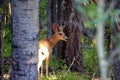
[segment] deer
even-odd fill
[[[59,28],[58,24],[54,23],[53,22],[52,27],[53,31],[55,32],[51,37],[40,40],[38,46],[38,73],[39,75],[39,70],[41,67],[41,78],[43,74],[43,61],[46,60],[46,76],[48,76],[48,68],[50,57],[51,56],[53,47],[60,41],[61,41],[61,40],[66,42],[68,38],[67,37],[63,31],[64,27],[65,29],[65,24],[64,26],[60,26]]]

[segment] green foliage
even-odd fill
[[[6,64],[5,66],[4,64],[4,72],[7,73],[9,72],[10,68],[10,64]]]
[[[12,38],[11,31],[9,26],[6,26],[4,29],[4,36],[3,34],[4,41],[3,46],[4,44],[4,52],[3,56],[6,57],[11,57],[12,49],[12,40],[11,42]]]
[[[94,73],[96,75],[94,76],[99,76],[99,72],[98,63],[97,53],[96,48],[96,42],[94,39],[93,42],[90,43],[89,39],[84,36],[82,36],[82,41],[83,45],[82,43],[83,47],[83,62],[87,75],[88,73],[91,77]]]
[[[45,19],[47,15],[47,10],[48,0],[41,0],[40,3],[40,19]]]
[[[42,39],[46,37],[47,27],[46,25],[47,21],[47,10],[48,0],[41,0],[40,3],[40,8],[39,6],[40,10],[40,24],[41,22],[40,27],[40,37],[38,38]]]
[[[46,24],[47,20],[47,10],[48,0],[41,0],[40,3],[40,15],[41,27],[44,28]]]
[[[63,70],[67,70],[68,67],[67,66],[65,63],[65,61],[60,59],[61,58],[58,58],[54,55],[52,55],[52,57],[50,61],[50,65],[51,67],[55,67]]]
[[[42,39],[46,37],[46,30],[42,29],[40,29],[40,34],[39,39]]]
[[[97,15],[96,16],[97,11],[97,7],[95,3],[92,3],[86,6],[85,7],[86,12],[87,16],[91,19],[96,19]]]
[[[4,27],[3,34],[3,50],[4,48],[3,53],[3,57],[11,57],[12,46],[11,39],[12,37],[10,27],[11,17],[9,12],[9,8],[10,0],[2,0],[0,4],[1,4],[0,7],[0,14],[1,14],[3,19],[2,22],[2,26]]]
[[[83,49],[83,61],[86,72],[91,75],[95,74],[95,75],[99,76],[98,62],[97,57],[97,53],[95,47],[91,47],[90,49]]]
[[[88,28],[93,28],[91,30],[95,28],[95,25],[97,22],[96,23],[97,19],[96,21],[97,14],[96,16],[97,10],[96,4],[92,3],[93,4],[90,4],[84,7],[85,13],[84,17],[86,14],[87,16],[90,20],[86,20],[85,23]]]

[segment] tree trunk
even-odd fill
[[[115,24],[112,30],[112,51],[113,51],[119,47],[120,41],[119,42],[120,38],[118,35],[119,33],[120,35],[120,31],[119,28],[120,28],[117,24],[116,22],[116,26]],[[117,60],[113,65],[114,74],[114,78],[115,80],[119,80],[120,78],[120,60],[118,58],[120,57],[118,57],[119,55],[119,53],[116,54],[118,55],[115,55],[114,59],[117,59]],[[114,54],[113,52],[112,54]],[[119,23],[120,25],[120,22]]]
[[[119,48],[120,43],[119,39],[120,41],[120,36],[118,36],[120,33],[120,22],[118,21],[116,21],[113,26],[112,31],[112,51],[117,50],[115,49]],[[119,80],[120,78],[120,60],[117,58],[119,58],[120,54],[119,56],[119,52],[118,52],[114,59],[118,59],[113,65],[114,75],[114,80]],[[120,0],[115,0],[115,8],[116,10],[120,9],[120,4],[119,6]],[[119,17],[120,19],[120,15],[119,13]],[[114,54],[113,52],[112,54]]]
[[[115,25],[112,30],[113,30],[112,35],[112,51],[113,51],[119,47],[120,41],[119,42],[120,38],[120,37],[116,35],[120,34],[120,30],[119,29],[120,27],[117,25]],[[113,64],[114,75],[114,79],[116,80],[119,80],[120,78],[120,60],[118,59],[120,55],[119,54],[118,52],[117,55],[113,58],[118,60]],[[114,54],[113,52],[112,54]],[[117,24],[117,23],[116,22],[116,24]],[[120,24],[120,23],[119,22],[119,24]],[[119,27],[119,28],[118,29],[118,27]]]
[[[52,34],[52,23],[51,19],[52,21],[51,14],[52,16],[51,9],[52,11],[51,4],[51,0],[48,0],[48,6],[47,9],[48,17],[47,21],[48,19],[47,24],[47,38],[51,36]]]
[[[51,18],[52,24],[55,23],[59,24],[58,19],[58,0],[51,0]],[[56,46],[55,48],[54,46],[53,53],[58,54],[58,47],[57,49],[59,42]],[[54,31],[51,32],[54,33]]]
[[[74,71],[77,71],[83,73],[85,72],[83,64],[83,60],[82,56],[83,58],[82,52],[82,48],[81,35],[81,31],[78,24],[80,23],[80,16],[77,12],[73,7],[73,5],[72,0],[67,0],[66,3],[67,4],[63,4],[67,7],[66,8],[63,12],[63,18],[65,22],[65,24],[66,22],[68,26],[66,30],[66,35],[69,36],[69,39],[66,45],[65,54],[65,59],[68,66],[72,68],[69,68]]]
[[[61,6],[61,2],[64,0],[49,0],[48,3],[48,20],[47,33],[47,37],[50,37],[54,32],[52,30],[52,24],[55,23],[59,24],[60,26],[60,19],[61,15],[60,17],[61,13],[60,15],[61,9],[60,11]],[[63,46],[61,44],[63,43],[59,42],[56,46],[55,48],[54,46],[53,53],[54,53],[59,57],[60,57],[61,51],[62,51],[60,47]]]
[[[3,80],[3,25],[2,22],[3,24],[2,14],[0,14],[0,79]]]
[[[71,70],[76,71],[83,73],[84,73],[83,61],[81,60],[83,60],[82,57],[83,57],[82,54],[82,49],[81,36],[81,32],[78,27],[79,26],[71,25],[72,27],[69,26],[67,30],[67,34],[68,34],[70,38],[67,43],[65,51],[65,56],[66,62],[69,67],[72,65]]]
[[[38,41],[39,25],[39,0],[11,0],[12,8],[12,57],[13,61],[12,62],[12,66],[10,76],[10,80],[38,80],[37,64],[38,60],[37,58],[38,52]]]

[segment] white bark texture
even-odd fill
[[[11,0],[12,8],[12,50],[13,62],[11,71],[10,76],[10,80],[38,80],[37,73],[37,61],[38,45],[38,41],[39,25],[39,0]]]

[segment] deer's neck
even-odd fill
[[[53,35],[49,38],[48,39],[50,43],[52,48],[58,43],[59,39],[58,40],[57,35],[53,34],[55,35]]]

